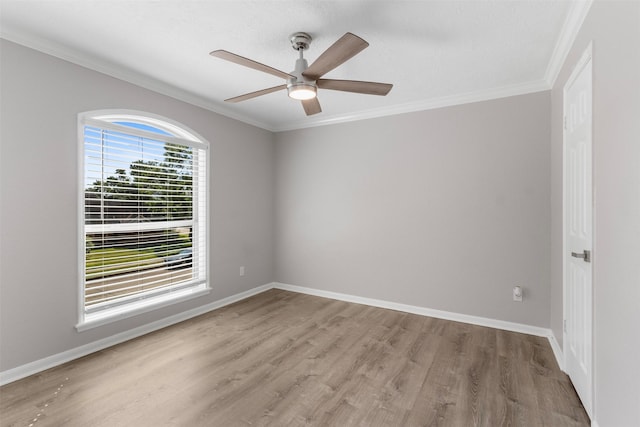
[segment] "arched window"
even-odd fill
[[[79,137],[82,149],[80,210],[81,226],[80,259],[81,295],[79,331],[88,328],[206,293],[209,289],[207,253],[208,218],[208,143],[184,126],[150,114],[126,111],[95,111],[79,114]]]

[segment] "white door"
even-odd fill
[[[570,377],[579,396],[588,414],[592,415],[592,262],[593,256],[592,215],[592,70],[591,49],[589,48],[576,67],[564,88],[564,286],[564,321],[563,350],[565,358],[565,370]]]

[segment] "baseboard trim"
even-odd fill
[[[278,289],[344,301],[421,315],[443,319],[515,332],[528,334],[547,338],[551,347],[559,367],[564,373],[564,359],[562,349],[555,337],[551,329],[511,322],[477,316],[474,316],[422,307],[403,304],[334,292],[321,290],[276,282],[274,282],[273,287]]]
[[[564,373],[564,360],[562,350],[555,337],[551,329],[500,320],[445,311],[369,298],[287,284],[274,282],[273,287],[278,289],[344,301],[421,315],[443,319],[515,332],[523,333],[547,338],[560,368]]]
[[[565,373],[564,360],[563,351],[556,338],[551,330],[548,339],[550,344],[557,362],[560,369]]]
[[[275,283],[275,288],[290,291],[350,302],[421,315],[471,324],[522,333],[544,337],[548,337],[551,333],[549,329],[540,327],[488,318],[480,317],[410,305],[334,292],[280,283]]]
[[[555,337],[550,329],[512,322],[433,309],[340,293],[275,282],[272,282],[178,314],[108,337],[4,371],[0,372],[0,386],[7,384],[101,350],[209,312],[272,289],[277,289],[377,307],[448,320],[544,337],[548,339],[559,366],[564,371],[562,351]]]
[[[0,386],[7,384],[54,367],[73,360],[129,340],[192,318],[250,297],[273,288],[274,284],[270,283],[222,299],[148,324],[108,337],[50,356],[4,371],[0,372]]]
[[[284,290],[361,304],[421,315],[443,319],[515,332],[523,333],[547,338],[560,369],[564,372],[564,360],[562,350],[555,337],[551,329],[488,318],[432,309],[428,308],[397,303],[381,300],[322,290],[275,282],[273,288]]]

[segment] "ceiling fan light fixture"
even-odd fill
[[[316,86],[308,83],[296,83],[294,84],[288,85],[288,96],[294,99],[299,100],[308,100],[316,97],[317,93],[317,89]]]
[[[285,79],[286,84],[260,90],[231,98],[224,101],[234,103],[254,98],[287,88],[288,96],[293,99],[299,100],[307,116],[323,112],[317,97],[317,88],[348,92],[384,96],[392,89],[392,84],[364,81],[323,79],[322,76],[339,66],[369,46],[366,41],[351,33],[346,33],[332,45],[328,48],[309,66],[307,61],[304,57],[304,51],[309,48],[312,38],[308,33],[298,32],[291,35],[290,39],[293,49],[298,52],[299,57],[296,61],[294,70],[288,73],[221,49],[212,51],[210,55],[253,69]]]

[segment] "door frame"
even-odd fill
[[[593,43],[590,42],[573,69],[563,88],[562,130],[563,134],[563,151],[562,174],[563,185],[562,192],[562,264],[563,302],[562,333],[563,337],[562,354],[563,371],[567,372],[567,341],[566,322],[568,309],[567,294],[567,255],[568,248],[566,235],[567,225],[567,156],[566,152],[567,138],[566,127],[567,103],[567,90],[571,86],[587,64],[591,63],[593,80]],[[594,307],[595,303],[594,294],[595,283],[594,274],[596,262],[595,226],[595,191],[594,178],[593,133],[593,81],[592,79],[591,98],[592,107],[591,112],[591,182],[592,202],[591,206],[592,216],[592,221],[591,225],[592,233],[591,264],[591,345],[591,364],[588,381],[589,385],[589,408],[585,407],[589,417],[593,420],[593,409],[595,405],[595,343],[594,328],[595,312]]]

